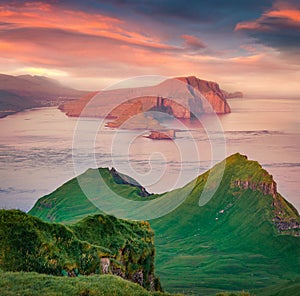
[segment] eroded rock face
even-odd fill
[[[245,190],[247,189],[251,189],[253,191],[259,190],[260,191],[265,195],[272,195],[273,198],[276,199],[277,193],[277,185],[275,181],[270,182],[272,183],[264,182],[254,182],[250,180],[235,180],[234,183],[234,187],[238,187]]]
[[[143,272],[144,271],[140,270],[136,272],[132,275],[132,281],[139,284],[139,285],[143,286],[144,280]]]
[[[148,197],[152,195],[153,194],[148,193],[146,189],[141,185],[133,179],[129,177],[126,175],[120,173],[113,167],[110,171],[111,174],[115,182],[119,184],[125,184],[137,187],[139,189],[139,193],[138,194],[143,197]]]
[[[215,112],[219,114],[230,113],[230,108],[222,91],[217,83],[209,81],[199,79],[193,75],[189,77],[181,77],[177,79],[191,86],[190,90],[192,93],[197,90],[206,98],[207,102],[203,102],[203,107],[204,113],[210,113],[212,108]],[[208,106],[208,102],[211,106]]]
[[[235,180],[232,185],[232,187],[236,187],[245,190],[249,189],[253,191],[257,190],[263,193],[263,195],[271,195],[273,198],[272,204],[274,216],[273,221],[276,227],[280,232],[287,233],[292,235],[299,236],[300,234],[300,223],[296,219],[290,218],[290,215],[286,212],[286,208],[285,201],[277,191],[277,183],[273,180],[270,182],[255,182],[250,179],[248,180]]]
[[[283,232],[292,230],[299,230],[300,228],[300,223],[294,220],[286,221],[282,221],[282,219],[280,217],[276,216],[273,220],[275,224],[279,231]],[[298,232],[296,232],[296,236],[300,236],[300,233]]]
[[[162,132],[156,131],[151,131],[150,135],[146,137],[148,138],[156,140],[171,140],[175,138],[175,131],[173,130],[168,130],[164,131],[160,131]]]
[[[110,263],[110,259],[108,258],[101,258],[101,262],[100,260],[102,274],[108,274],[109,272]]]
[[[115,119],[113,127],[120,125],[130,117],[141,112],[150,111],[158,111],[170,114],[177,118],[186,119],[190,118],[194,115],[198,116],[202,114],[215,112],[219,114],[230,113],[230,108],[224,94],[217,83],[199,79],[194,76],[182,77],[168,79],[157,85],[149,87],[141,87],[129,89],[118,89],[91,93],[81,99],[63,104],[59,108],[69,116],[103,117]]]

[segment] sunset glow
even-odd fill
[[[221,7],[211,4],[186,7],[179,1],[174,7],[174,12],[169,14],[167,2],[161,5],[160,10],[153,4],[136,5],[130,4],[110,4],[98,2],[94,5],[84,4],[79,1],[2,1],[0,7],[1,26],[0,37],[1,64],[2,72],[13,75],[26,72],[30,74],[45,75],[58,78],[67,85],[83,89],[94,90],[109,86],[111,83],[134,76],[153,75],[178,76],[195,75],[204,79],[217,81],[225,88],[232,90],[240,89],[247,95],[258,95],[257,89],[267,94],[271,88],[277,94],[281,93],[295,96],[300,92],[300,86],[286,78],[293,76],[299,79],[300,73],[299,53],[300,15],[299,3],[292,1],[275,1],[270,6],[269,1],[260,1],[261,5],[237,6],[227,3],[232,9],[231,16]],[[263,79],[267,74],[268,82]],[[279,81],[280,89],[276,90]]]

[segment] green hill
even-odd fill
[[[67,226],[60,224],[44,222],[37,218],[16,210],[0,210],[0,268],[4,271],[17,271],[36,272],[55,275],[67,275],[71,276],[80,275],[103,274],[109,273],[117,275],[137,283],[150,290],[160,290],[160,283],[154,274],[154,253],[153,234],[148,222],[134,222],[122,220],[111,216],[101,215],[89,216],[73,225]]]
[[[167,215],[150,223],[156,234],[155,242],[157,250],[157,256],[156,267],[165,287],[173,291],[187,291],[202,295],[209,295],[219,290],[252,290],[286,282],[299,277],[300,269],[300,238],[289,234],[299,235],[299,216],[296,210],[277,193],[275,184],[272,178],[257,162],[249,161],[243,156],[238,154],[227,158],[225,171],[220,186],[210,201],[203,207],[198,207],[199,197],[205,185],[206,174],[199,177],[193,190],[183,204],[174,211]]]
[[[147,199],[154,199],[159,202],[163,198],[168,201],[183,196],[183,202],[174,210],[159,218],[149,221],[155,233],[156,259],[155,266],[165,288],[169,291],[200,295],[213,295],[219,291],[246,290],[255,291],[256,295],[266,295],[266,287],[283,287],[292,281],[298,281],[300,272],[300,258],[299,215],[293,206],[286,201],[277,191],[273,178],[256,161],[249,161],[245,156],[234,154],[184,187],[161,195],[142,197],[138,194],[138,188],[131,184],[117,184],[107,169],[100,169],[101,173],[105,173],[105,183],[110,185],[111,191],[100,185],[92,178],[91,169],[79,178],[89,185],[90,191],[95,193],[92,197],[103,196],[108,200],[114,192],[132,200]],[[76,179],[73,179],[49,195],[39,200],[29,213],[47,220],[69,223],[90,214],[100,212],[81,190]],[[202,205],[201,194],[207,186],[212,190],[216,190],[212,198],[203,206],[199,207],[199,197]],[[225,165],[225,169],[220,186],[216,188],[217,180]],[[139,208],[131,213],[133,216],[142,210]]]
[[[39,199],[35,205],[29,212],[29,214],[36,216],[46,221],[51,222],[53,221],[68,224],[78,221],[88,215],[103,213],[87,198],[81,187],[82,186],[87,189],[89,194],[91,194],[95,200],[100,194],[103,199],[109,199],[115,194],[134,201],[139,201],[155,199],[157,195],[151,195],[137,182],[128,176],[118,173],[112,168],[111,170],[107,168],[101,168],[97,169],[89,169],[83,174],[69,181],[50,194]]]

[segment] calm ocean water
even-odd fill
[[[165,119],[166,125],[180,129],[175,141],[154,141],[143,137],[144,133],[140,131],[117,131],[106,128],[99,128],[99,119],[84,119],[78,138],[78,127],[76,118],[69,118],[55,108],[36,109],[16,114],[0,120],[0,208],[17,208],[27,211],[32,207],[38,198],[51,192],[65,182],[90,167],[114,167],[118,170],[135,178],[151,192],[162,192],[182,186],[207,169],[214,163],[220,161],[223,154],[228,155],[238,152],[245,154],[251,159],[259,161],[274,177],[280,193],[300,210],[299,186],[300,182],[300,100],[282,99],[243,99],[229,101],[233,112],[219,117],[222,135],[216,138],[215,142],[209,141],[210,136],[203,127],[193,123]],[[214,154],[214,143],[222,148],[220,153]],[[74,131],[77,131],[74,141]],[[225,143],[222,147],[223,139]]]

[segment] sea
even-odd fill
[[[150,192],[160,193],[181,187],[226,157],[237,152],[246,155],[249,159],[258,161],[273,177],[277,184],[278,191],[300,211],[300,198],[299,194],[300,170],[300,99],[243,99],[228,99],[232,112],[224,115],[207,115],[200,120],[191,120],[180,121],[169,116],[160,118],[165,126],[176,131],[176,138],[172,140],[153,140],[146,137],[150,130],[131,130],[106,128],[104,119],[68,117],[55,107],[39,108],[25,111],[0,119],[0,208],[11,209],[30,210],[39,198],[50,193],[66,182],[89,168],[104,167],[113,167],[118,171],[134,178]]]

